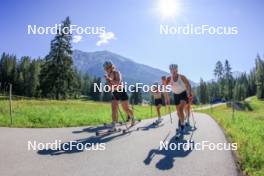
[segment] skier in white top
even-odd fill
[[[178,65],[174,64],[171,64],[169,67],[171,75],[167,79],[167,84],[170,84],[172,87],[172,91],[174,95],[174,102],[176,106],[177,114],[179,118],[179,124],[178,122],[179,132],[183,132],[185,124],[184,123],[184,110],[185,106],[188,102],[189,101],[188,96],[192,97],[192,91],[191,86],[188,80],[184,75],[178,74]]]

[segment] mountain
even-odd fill
[[[122,74],[122,77],[124,81],[130,83],[128,84],[139,82],[145,84],[151,84],[156,81],[160,81],[161,76],[168,75],[170,74],[166,72],[159,69],[155,68],[142,64],[137,63],[132,60],[111,52],[107,51],[85,52],[78,50],[74,50],[73,53],[73,61],[78,70],[82,72],[88,73],[89,75],[98,76],[103,78],[104,75],[103,64],[106,60],[111,60]],[[190,82],[194,85],[196,83]]]

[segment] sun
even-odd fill
[[[158,6],[159,12],[162,18],[173,18],[180,14],[181,7],[180,9],[180,4],[179,0],[159,0],[159,2]]]

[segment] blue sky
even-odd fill
[[[70,16],[72,23],[81,26],[105,26],[107,32],[112,32],[116,38],[97,47],[96,43],[99,39],[98,35],[83,35],[81,41],[73,44],[73,48],[88,51],[108,50],[132,59],[137,62],[145,64],[168,71],[168,64],[175,63],[179,64],[180,72],[192,80],[198,82],[201,77],[209,81],[213,76],[213,69],[217,60],[222,60],[229,59],[234,71],[249,71],[254,65],[254,60],[258,52],[262,57],[264,53],[263,43],[264,39],[264,23],[263,19],[264,15],[264,2],[260,0],[180,0],[174,0],[179,2],[178,9],[180,12],[173,18],[165,18],[161,16],[157,9],[159,9],[159,0],[73,0],[45,0],[40,1],[32,0],[6,0],[0,2],[0,36],[1,40],[0,45],[0,52],[7,52],[15,54],[20,57],[24,55],[35,57],[39,56],[44,57],[48,52],[53,35],[27,35],[27,25],[52,26],[62,21],[66,16]],[[211,36],[189,35],[178,35],[164,36],[159,33],[161,23],[172,26],[190,24],[198,25],[237,26],[239,31],[238,35]]]

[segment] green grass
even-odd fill
[[[12,127],[21,127],[38,128],[49,127],[47,128],[56,127],[66,127],[75,126],[94,125],[111,122],[111,107],[110,103],[103,103],[90,101],[80,100],[69,100],[65,101],[47,100],[21,100],[17,99],[12,102],[13,111],[12,112],[13,122]],[[10,126],[9,105],[8,100],[1,99],[0,102],[0,126]],[[151,113],[150,106],[134,106],[134,113],[136,118],[139,119],[151,118]],[[156,112],[155,107],[152,107],[152,117],[156,116]],[[165,114],[165,108],[162,108],[162,114]],[[119,120],[123,120],[122,119],[119,114]],[[123,111],[123,116],[125,119],[125,115]],[[122,109],[121,106],[120,104],[120,109]]]
[[[245,173],[252,176],[264,176],[264,101],[259,101],[255,98],[253,98],[250,103],[250,105],[253,109],[253,111],[236,111],[233,119],[232,116],[232,110],[224,105],[219,107],[214,108],[212,112],[209,110],[203,110],[200,112],[204,112],[215,118],[218,123],[224,128],[226,134],[231,138],[232,142],[238,143],[238,150],[237,152],[242,170]]]

